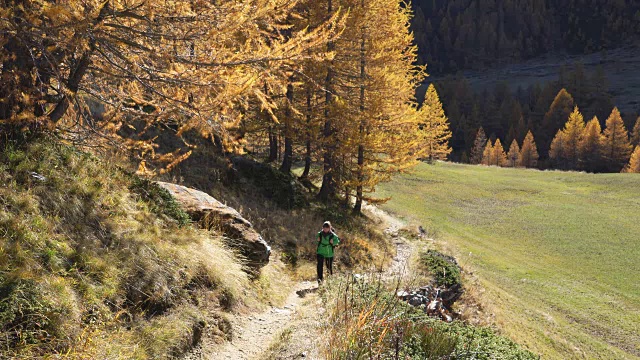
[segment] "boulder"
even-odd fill
[[[195,221],[199,223],[202,228],[220,230],[230,241],[230,245],[238,249],[243,256],[248,260],[249,267],[258,269],[268,263],[271,251],[270,247],[249,221],[243,218],[238,211],[223,204],[209,195],[201,191],[175,184],[163,182],[156,182],[159,186],[167,190],[190,216]]]

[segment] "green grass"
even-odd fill
[[[432,234],[454,247],[461,265],[476,272],[486,292],[483,299],[495,313],[497,325],[509,336],[545,358],[556,359],[577,358],[640,359],[640,176],[629,174],[591,174],[526,170],[439,163],[433,166],[420,164],[413,173],[398,177],[380,189],[380,197],[394,197],[384,208],[424,226]]]

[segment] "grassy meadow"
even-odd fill
[[[422,225],[437,239],[445,242],[452,248],[461,264],[477,276],[484,291],[482,298],[489,311],[495,313],[496,322],[506,335],[547,359],[640,359],[640,176],[629,174],[595,174],[556,172],[438,163],[434,165],[421,164],[412,173],[398,177],[381,187],[377,195],[381,197],[391,196],[392,200],[382,207],[416,224]]]

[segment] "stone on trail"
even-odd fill
[[[271,248],[257,231],[253,227],[251,223],[242,217],[238,211],[223,204],[211,196],[201,191],[175,184],[163,182],[157,182],[157,184],[168,191],[191,217],[195,221],[199,222],[202,228],[210,229],[214,228],[221,231],[224,235],[232,240],[231,245],[239,249],[241,254],[248,260],[248,266],[257,269],[267,264],[270,256]]]

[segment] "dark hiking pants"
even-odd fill
[[[332,271],[333,257],[329,257],[325,258],[325,257],[319,254],[317,254],[317,272],[318,280],[323,280],[323,265],[326,264],[326,266],[330,275],[333,275]]]

